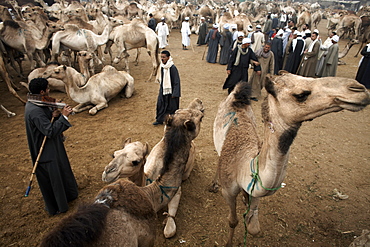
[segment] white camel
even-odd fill
[[[50,77],[62,80],[66,86],[68,95],[71,99],[79,104],[73,108],[73,111],[77,113],[89,109],[89,114],[94,115],[100,110],[108,107],[108,102],[117,95],[125,88],[125,95],[128,99],[132,96],[134,89],[134,78],[125,71],[118,71],[112,66],[108,65],[103,68],[101,73],[96,74],[89,79],[83,87],[77,87],[74,77],[81,74],[73,68],[62,65],[56,68],[49,74],[45,74],[43,78],[50,78]]]

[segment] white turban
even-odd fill
[[[237,24],[232,24],[230,25],[231,29],[237,29]]]
[[[339,36],[338,35],[334,35],[331,40],[338,43],[339,41]]]
[[[280,28],[276,35],[279,36],[285,33],[284,32],[282,29],[281,29]]]
[[[227,23],[225,24],[224,24],[223,28],[228,30],[230,27],[231,26]]]
[[[249,38],[245,38],[242,40],[242,44],[248,44],[249,43],[250,44],[251,43],[251,39]]]
[[[219,27],[217,23],[215,23],[214,25],[213,23],[213,28],[218,28]]]
[[[236,36],[240,37],[244,37],[245,36],[244,32],[238,32],[238,35]]]
[[[185,20],[189,20],[189,17],[185,17]]]

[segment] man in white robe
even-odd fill
[[[159,48],[162,49],[163,49],[168,45],[167,40],[169,33],[168,25],[165,23],[165,19],[163,16],[161,19],[161,22],[157,24],[156,28],[157,36],[158,34],[159,44]]]
[[[188,50],[187,47],[188,46],[190,45],[190,38],[191,32],[189,22],[189,17],[185,17],[184,21],[182,23],[181,32],[182,36],[182,40],[183,50]]]

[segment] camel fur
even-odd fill
[[[41,247],[70,246],[154,246],[156,231],[155,223],[156,213],[165,206],[175,194],[181,184],[183,173],[188,159],[191,141],[196,133],[196,124],[192,120],[181,114],[176,114],[166,117],[166,133],[164,139],[166,149],[164,156],[164,164],[159,176],[154,182],[149,185],[144,187],[140,187],[129,181],[121,179],[113,183],[102,188],[96,197],[94,203],[90,204],[64,219],[49,233],[44,236]]]
[[[159,176],[160,172],[163,168],[164,163],[165,145],[165,137],[168,130],[165,128],[165,134],[159,143],[157,143],[150,153],[144,165],[140,161],[141,166],[133,166],[130,162],[126,162],[128,155],[127,156],[126,145],[123,150],[116,151],[113,159],[108,166],[106,166],[102,176],[103,181],[107,182],[111,182],[115,180],[119,177],[129,177],[130,180],[134,182],[139,186],[143,186],[149,182],[147,181],[153,181]],[[194,122],[196,127],[195,133],[193,139],[199,134],[201,121],[204,115],[204,110],[202,102],[198,99],[194,99],[186,109],[178,109],[175,114],[183,115],[183,117]],[[166,224],[164,231],[164,237],[169,238],[176,234],[176,225],[174,219],[176,215],[181,196],[181,188],[180,186],[176,194],[171,200],[168,205],[168,213],[164,213],[167,215]],[[194,165],[195,157],[195,144],[192,140],[187,161],[182,179],[184,181],[189,177]]]
[[[214,123],[214,142],[217,150],[220,154],[217,173],[223,196],[230,209],[230,213],[228,219],[230,228],[228,240],[226,246],[231,246],[235,229],[238,224],[238,218],[236,212],[236,203],[237,195],[242,191],[249,212],[245,217],[248,232],[253,235],[258,234],[260,230],[258,215],[258,206],[260,197],[272,195],[280,188],[286,175],[286,166],[289,159],[290,147],[302,123],[332,112],[337,112],[345,109],[351,111],[360,111],[370,103],[370,95],[366,88],[353,79],[330,77],[316,79],[303,77],[280,71],[281,76],[266,76],[265,90],[269,93],[262,105],[262,116],[264,123],[264,135],[263,142],[258,135],[255,117],[249,99],[250,95],[247,83],[239,83],[232,93],[220,104]]]
[[[125,71],[118,71],[112,66],[108,65],[103,68],[101,73],[96,74],[89,79],[83,87],[78,87],[74,79],[76,77],[82,76],[79,72],[72,68],[63,65],[56,68],[48,74],[44,74],[43,78],[54,78],[62,80],[66,86],[68,95],[71,99],[79,104],[73,108],[73,111],[77,113],[89,109],[89,114],[94,115],[100,110],[108,107],[108,102],[117,95],[125,88],[125,95],[128,99],[132,96],[134,89],[134,78]]]

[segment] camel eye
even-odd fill
[[[133,161],[132,164],[134,166],[138,166],[140,162],[141,161]]]
[[[113,167],[109,169],[108,168],[107,173],[108,173],[116,171],[118,169],[115,167]]]
[[[294,94],[292,95],[296,98],[298,102],[302,102],[306,101],[308,97],[311,93],[311,91],[303,91],[302,93],[298,94]]]

